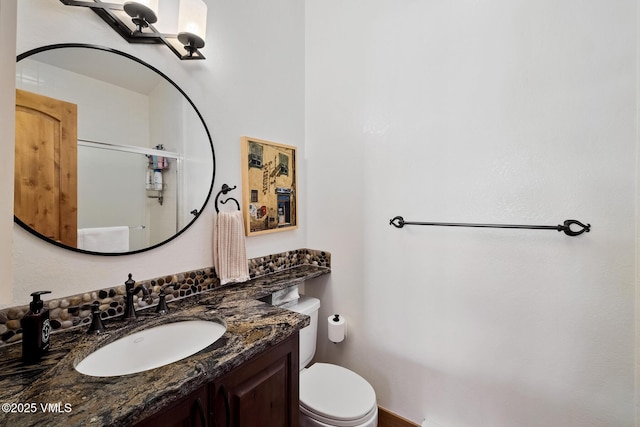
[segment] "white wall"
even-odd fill
[[[307,0],[306,5],[306,131],[308,174],[309,246],[332,251],[333,272],[317,286],[307,286],[307,292],[322,297],[321,319],[335,312],[346,315],[350,334],[344,343],[336,345],[321,340],[317,358],[349,366],[372,382],[381,405],[414,421],[429,420],[444,427],[581,426],[632,426],[634,422],[634,311],[636,139],[637,1],[513,1]],[[434,221],[555,225],[570,217],[592,223],[593,231],[575,239],[553,231],[505,230],[424,227],[392,228],[388,221],[397,214],[414,221]]]
[[[16,64],[16,86],[22,89],[58,99],[78,105],[78,138],[90,141],[148,147],[150,137],[148,128],[139,124],[149,122],[149,99],[144,94],[48,64],[37,60],[25,59]]]
[[[13,288],[7,285],[12,283],[13,276],[12,253],[13,233],[12,229],[13,217],[13,189],[14,161],[14,145],[8,141],[15,140],[15,82],[15,66],[13,61],[15,57],[14,49],[16,34],[16,0],[7,0],[0,2],[0,64],[4,64],[0,69],[0,131],[0,267],[5,285],[0,285],[0,306],[10,304],[13,299]]]
[[[65,6],[57,1],[21,0],[18,5],[17,34],[17,49],[11,56],[42,45],[58,43],[79,42],[101,45],[133,54],[161,70],[181,87],[199,109],[212,135],[216,152],[216,174],[214,191],[218,191],[223,182],[239,185],[235,195],[240,198],[240,136],[247,135],[298,146],[302,157],[304,153],[304,4],[296,0],[225,2],[209,0],[207,44],[204,50],[206,61],[180,61],[166,47],[128,44],[87,8]],[[211,265],[211,239],[214,208],[210,203],[197,222],[177,239],[153,251],[122,257],[102,257],[71,252],[46,244],[14,224],[9,239],[0,239],[0,254],[4,263],[13,249],[12,268],[14,273],[13,288],[14,298],[7,305],[26,304],[30,292],[39,289],[53,289],[53,298],[124,282],[130,271],[139,280]],[[303,216],[298,230],[247,239],[248,256],[253,257],[306,246],[306,222]],[[12,178],[0,181],[0,206],[12,205]],[[13,141],[12,126],[1,126],[0,131],[3,140]],[[13,88],[13,62],[4,61],[3,75],[9,71]],[[0,232],[11,226],[12,219],[4,215]],[[301,164],[300,185],[305,186],[305,167]],[[3,51],[11,44],[10,40],[2,44]],[[4,20],[5,0],[1,7]],[[3,79],[3,89],[9,83]]]

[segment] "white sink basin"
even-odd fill
[[[119,376],[141,372],[170,364],[190,356],[209,346],[222,336],[226,330],[225,326],[217,322],[200,320],[192,320],[165,324],[134,333],[119,339],[95,351],[82,360],[75,368],[79,372],[86,375],[98,377],[108,377]]]

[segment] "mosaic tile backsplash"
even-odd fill
[[[115,286],[57,299],[46,300],[44,305],[49,308],[51,325],[55,331],[82,325],[88,325],[91,321],[91,305],[95,302],[99,302],[102,318],[106,319],[124,314],[124,304],[126,271],[122,283]],[[201,269],[169,275],[147,280],[136,280],[136,285],[144,285],[151,293],[152,303],[147,303],[142,298],[134,297],[136,309],[157,306],[160,290],[165,287],[166,302],[195,295],[221,286],[213,266]],[[299,249],[251,259],[248,262],[250,277],[254,278],[302,265],[314,265],[325,267],[331,267],[331,257],[329,252],[309,249]],[[19,321],[29,310],[28,304],[21,306],[7,308],[0,310],[0,346],[20,341],[23,336]],[[29,301],[30,297],[26,295],[25,300]]]

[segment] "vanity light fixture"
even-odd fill
[[[130,43],[153,44],[164,44],[182,60],[206,59],[199,50],[205,45],[207,7],[203,0],[140,0],[136,1],[118,0],[60,0],[63,5],[88,7],[99,16],[126,40]]]

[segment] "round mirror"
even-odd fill
[[[58,44],[35,49],[18,56],[16,76],[16,151],[14,189],[14,220],[28,231],[50,243],[79,252],[103,255],[121,255],[146,251],[168,242],[188,228],[197,218],[210,198],[215,172],[215,158],[212,141],[205,122],[193,103],[177,85],[157,69],[126,53],[98,46],[79,44]]]

